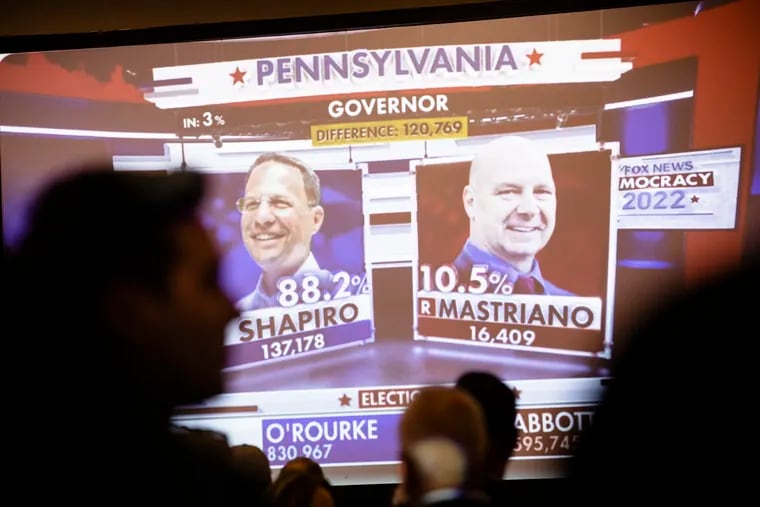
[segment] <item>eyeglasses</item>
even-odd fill
[[[286,211],[292,208],[296,205],[293,201],[279,197],[275,197],[267,199],[262,199],[251,197],[241,197],[235,201],[237,210],[241,213],[249,213],[258,210],[262,202],[266,202],[269,208],[275,212],[281,212]],[[316,202],[310,201],[306,204],[310,207],[316,206]]]

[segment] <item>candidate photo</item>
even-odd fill
[[[419,265],[455,267],[459,284],[467,284],[482,274],[489,281],[485,293],[567,296],[600,296],[605,295],[609,250],[610,155],[609,151],[549,154],[539,142],[520,135],[508,135],[496,138],[476,148],[470,162],[446,162],[425,164],[417,168],[417,224]],[[480,268],[473,276],[474,266]]]
[[[207,204],[207,217],[224,252],[220,269],[222,284],[241,312],[281,306],[280,296],[287,291],[286,306],[298,305],[304,286],[325,293],[358,293],[359,285],[342,283],[346,278],[336,279],[336,273],[344,271],[350,280],[361,279],[366,272],[364,258],[364,217],[361,197],[362,174],[361,170],[314,170],[301,160],[283,153],[272,152],[260,155],[253,161],[245,174],[212,175],[215,200]],[[283,290],[277,288],[284,281]]]

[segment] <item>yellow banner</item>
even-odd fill
[[[423,140],[464,138],[468,137],[468,121],[466,116],[456,116],[458,117],[405,119],[316,125],[311,125],[311,134],[312,146],[325,146],[396,141]]]

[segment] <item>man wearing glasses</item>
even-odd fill
[[[244,196],[237,201],[237,207],[241,214],[241,233],[246,249],[262,271],[254,291],[237,301],[238,311],[245,311],[277,306],[282,282],[292,278],[300,288],[306,275],[315,275],[320,287],[329,290],[328,285],[332,285],[330,271],[321,269],[311,251],[312,237],[319,231],[324,219],[324,210],[320,203],[320,183],[317,174],[300,160],[278,153],[265,153],[258,157],[249,170]]]

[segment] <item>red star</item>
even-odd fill
[[[693,195],[691,198],[691,203],[698,203],[700,199],[697,195]]]
[[[515,387],[513,387],[512,390],[515,396],[515,400],[519,400],[521,395],[521,390]]]
[[[233,85],[234,85],[238,83],[244,84],[243,77],[247,72],[248,71],[243,71],[238,68],[240,67],[236,67],[235,72],[229,74],[233,79]]]
[[[350,403],[352,398],[348,396],[348,395],[344,393],[342,397],[338,398],[340,402],[340,406],[350,406]]]
[[[541,65],[541,58],[544,54],[545,53],[540,53],[534,48],[532,52],[526,55],[529,59],[529,65],[531,65],[536,64]]]

